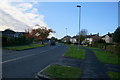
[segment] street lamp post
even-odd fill
[[[67,27],[66,29],[66,37],[67,35]]]
[[[77,5],[77,6],[79,10],[79,14],[78,12],[79,18],[79,30],[78,43],[78,49],[79,51],[80,39],[80,21],[81,13],[80,15],[81,11],[81,6]]]

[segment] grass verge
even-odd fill
[[[119,80],[120,80],[120,72],[113,72],[109,71],[108,73],[107,71],[108,76],[112,79],[115,80],[119,78]]]
[[[99,48],[91,47],[87,47],[85,48],[92,49],[101,49]]]
[[[17,51],[29,49],[34,48],[41,47],[47,44],[41,45],[43,44],[31,44],[29,45],[16,46],[8,47],[4,47],[4,49],[13,50],[17,50]]]
[[[71,47],[70,45],[70,49],[63,55],[66,57],[68,57],[82,60],[85,59],[85,50],[84,49],[80,49],[78,50],[76,46],[72,45]]]
[[[119,61],[119,57],[117,55],[113,54],[103,51],[94,51],[95,54],[100,61],[104,63],[115,64],[119,64],[120,65]]]
[[[78,68],[71,67],[58,65],[56,64],[54,64],[52,65],[43,71],[44,73],[52,78],[80,78],[81,72],[82,71]]]

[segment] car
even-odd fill
[[[57,45],[54,43],[56,42],[52,40],[50,43],[50,45]]]

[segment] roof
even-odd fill
[[[95,36],[100,36],[98,34],[94,34],[92,35],[87,35],[86,38],[93,38]]]
[[[7,29],[1,32],[4,34],[15,34],[15,31],[9,29]]]
[[[113,35],[113,33],[109,33],[107,34],[102,36],[101,38],[103,38],[107,35],[110,37],[114,36]]]

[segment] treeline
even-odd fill
[[[29,30],[31,29],[25,30],[25,31],[24,35],[16,37],[4,36],[3,34],[2,39],[2,45],[3,47],[8,46],[21,45],[30,44],[34,42],[41,42],[43,44],[44,41],[46,40],[50,33],[55,32],[51,30],[53,29],[47,29],[47,28],[43,26],[37,29],[33,29]]]

